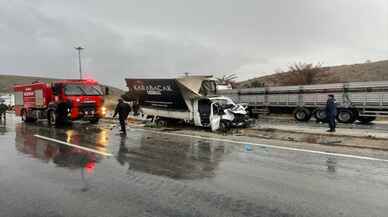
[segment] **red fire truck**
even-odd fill
[[[108,89],[104,89],[94,80],[60,80],[49,84],[37,81],[30,84],[22,84],[14,86],[15,96],[15,110],[17,115],[22,117],[23,122],[34,122],[38,120],[47,119],[50,125],[61,125],[76,120],[86,120],[92,123],[98,123],[99,119],[105,116],[106,110],[104,106],[104,95],[108,93]]]

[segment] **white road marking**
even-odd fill
[[[106,152],[103,152],[93,149],[81,146],[69,143],[59,140],[48,137],[43,136],[35,134],[34,136],[40,139],[46,140],[65,145],[76,148],[90,152],[105,156],[109,157],[114,155],[111,154]]]
[[[182,134],[167,132],[162,132],[153,130],[149,130],[137,128],[130,128],[136,131],[141,131],[150,132],[158,134],[185,137],[215,141],[232,143],[239,144],[251,144],[249,145],[265,148],[270,148],[284,150],[301,152],[317,154],[325,155],[330,156],[342,157],[349,158],[365,160],[376,161],[384,162],[388,162],[388,159],[382,159],[364,156],[353,155],[349,154],[344,154],[329,152],[318,151],[306,149],[296,148],[281,146],[265,144],[253,143],[237,141],[233,140],[216,138],[212,138],[201,136]]]

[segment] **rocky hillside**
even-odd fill
[[[314,84],[333,83],[344,82],[367,81],[375,81],[388,80],[388,60],[383,61],[360,64],[345,65],[321,68],[324,69],[314,77],[313,82]],[[278,73],[271,75],[256,78],[241,82],[240,86],[244,87],[265,86],[282,86],[287,84],[287,79],[289,79],[290,74],[286,72],[284,73]]]

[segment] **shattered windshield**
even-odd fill
[[[96,85],[87,85],[73,84],[69,84],[65,86],[64,90],[66,95],[70,95],[77,96],[81,95],[98,96],[103,95],[103,93],[100,86]]]

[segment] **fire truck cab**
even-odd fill
[[[108,92],[94,80],[60,80],[49,84],[42,82],[35,82],[31,84],[14,85],[15,97],[15,110],[17,115],[21,116],[24,122],[34,122],[38,120],[47,119],[50,125],[62,125],[62,124],[77,120],[86,120],[92,123],[98,123],[99,119],[105,116],[106,110],[104,106],[104,95]]]

